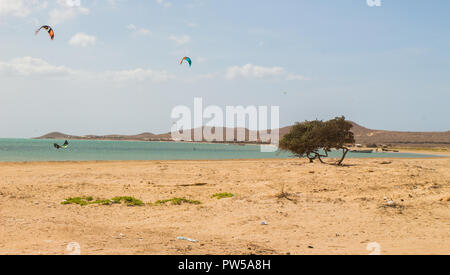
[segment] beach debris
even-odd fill
[[[197,240],[185,237],[177,237],[178,240],[185,240],[191,242],[199,242]]]
[[[389,208],[402,209],[405,207],[391,199],[389,200],[388,200],[380,207],[383,208]]]
[[[269,224],[265,221],[263,221],[262,220],[261,225],[267,225]]]
[[[440,201],[445,202],[450,202],[450,196],[446,196],[448,197],[441,198]]]
[[[311,246],[308,246],[308,248],[313,249],[315,247]]]
[[[121,239],[126,237],[126,235],[122,233],[118,234],[120,235],[113,237],[116,239]]]
[[[193,184],[179,184],[175,186],[178,186],[183,187],[198,186],[204,186],[209,184],[207,183],[195,183]]]
[[[429,189],[439,189],[441,186],[439,184],[435,183],[433,183],[430,187],[429,185]]]
[[[209,185],[216,185],[214,184],[207,183],[201,182],[197,183],[189,184],[191,183],[183,184],[175,184],[157,185],[153,185],[156,187],[199,187]],[[148,183],[151,184],[155,184],[153,183]]]
[[[379,164],[384,165],[392,164],[392,161],[384,161]]]

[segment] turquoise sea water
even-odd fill
[[[229,159],[256,159],[279,158],[289,158],[293,156],[287,152],[275,153],[262,153],[259,146],[251,145],[242,146],[236,145],[163,142],[141,142],[119,141],[70,141],[70,147],[65,150],[57,150],[53,147],[53,143],[63,144],[61,140],[5,139],[0,139],[0,162],[15,161],[77,161],[100,160],[206,160]],[[356,153],[349,153],[348,158],[372,158],[376,157],[401,158],[436,157],[431,155],[398,153],[374,153],[370,154]],[[341,154],[338,152],[331,152],[330,157],[338,158]]]

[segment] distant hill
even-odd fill
[[[374,130],[363,127],[353,122],[354,127],[352,129],[353,134],[354,132],[356,142],[362,144],[381,144],[410,145],[434,145],[438,146],[442,145],[446,146],[450,146],[450,131],[442,132],[404,132],[396,131]]]
[[[89,135],[81,136],[69,135],[58,132],[53,132],[43,136],[35,138],[36,139],[61,139],[84,140],[126,140],[147,141],[152,140],[156,138],[156,135],[152,133],[144,133],[136,135],[106,135],[102,136],[96,135]]]
[[[366,128],[354,122],[350,121],[353,125],[352,131],[354,134],[356,143],[359,144],[368,145],[375,144],[380,145],[384,144],[388,145],[407,146],[414,146],[437,147],[441,146],[450,147],[450,131],[442,132],[405,132],[397,131],[375,130]],[[291,126],[280,129],[280,136],[283,136],[289,132],[292,126]]]
[[[74,137],[69,135],[68,135],[58,132],[52,132],[38,138],[36,139],[71,139]]]
[[[385,144],[411,146],[441,147],[440,146],[450,147],[450,131],[444,132],[403,132],[397,131],[375,130],[369,129],[359,125],[355,122],[351,122],[353,125],[352,131],[355,136],[356,143],[365,145],[374,144]],[[119,140],[142,141],[169,141],[173,139],[171,133],[160,134],[146,133],[135,135],[109,135],[101,136],[95,135],[77,136],[69,135],[58,132],[53,132],[37,138],[38,139],[61,139],[84,140]],[[289,132],[292,126],[279,128],[280,133],[280,137],[282,137]],[[246,129],[239,129],[245,133],[245,140],[248,141],[250,134],[256,134],[259,138],[259,134]],[[223,140],[226,140],[226,136],[227,128],[222,128],[223,132]],[[194,140],[194,131],[190,130],[186,130],[190,132],[191,140]],[[234,132],[234,136],[237,137],[238,128],[230,130]],[[214,127],[210,129],[214,134],[217,129]]]

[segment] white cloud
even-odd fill
[[[54,1],[40,0],[0,0],[0,16],[6,16],[27,17],[32,13],[36,11],[41,9],[48,8],[49,4],[48,3]],[[81,14],[86,15],[91,11],[87,8],[82,6],[81,0],[56,0],[56,7],[49,11],[49,23],[53,25],[61,23],[74,18]]]
[[[175,78],[174,76],[170,74],[166,71],[158,71],[147,69],[137,68],[137,69],[112,72],[105,73],[105,77],[112,80],[117,81],[135,81],[142,82],[147,80],[155,83],[159,83],[166,82]]]
[[[90,13],[89,9],[82,6],[81,3],[76,0],[57,0],[57,7],[50,11],[49,15],[51,24],[56,24],[63,23],[67,21],[76,18],[79,14],[86,15]]]
[[[282,76],[285,80],[292,81],[301,81],[312,80],[307,76],[289,73],[283,68],[278,66],[274,67],[267,67],[257,66],[249,64],[242,66],[236,66],[228,68],[227,73],[226,71],[225,78],[228,80],[234,80],[239,78],[248,79],[274,78],[276,78],[280,80]]]
[[[227,70],[226,75],[226,79],[231,80],[238,78],[244,78],[248,79],[253,78],[261,78],[277,76],[285,73],[284,68],[280,67],[267,67],[257,66],[250,64],[248,64],[241,67],[237,66],[231,67]]]
[[[128,28],[132,33],[133,35],[137,35],[144,36],[151,35],[151,31],[147,29],[143,28],[139,28],[133,24],[131,24],[127,26],[127,30]]]
[[[36,76],[41,77],[70,77],[71,79],[96,80],[101,80],[109,82],[142,82],[163,83],[174,80],[178,81],[195,82],[205,80],[217,79],[223,73],[213,73],[193,75],[186,79],[178,77],[164,70],[161,71],[157,70],[138,68],[126,70],[110,71],[97,72],[77,70],[65,66],[57,65],[53,65],[42,59],[30,57],[16,58],[6,62],[0,62],[0,75],[26,77]],[[253,79],[257,79],[274,77],[281,80],[280,76],[287,80],[310,80],[310,78],[301,75],[289,74],[281,67],[264,67],[248,64],[241,67],[237,66],[229,68],[224,77],[228,80],[233,80],[238,78]]]
[[[149,81],[153,83],[161,83],[176,79],[175,76],[165,71],[159,71],[155,70],[138,68],[129,70],[96,72],[76,70],[63,66],[59,66],[53,65],[42,59],[30,57],[14,58],[7,62],[0,62],[0,75],[24,77],[30,77],[34,76],[51,78],[56,77],[70,77],[77,80],[81,79],[86,80],[92,80],[96,81],[101,80],[109,82],[111,81],[126,82],[128,81],[139,82]]]
[[[191,37],[187,35],[181,35],[179,36],[175,35],[171,35],[170,37],[169,35],[169,40],[171,40],[173,41],[179,46],[189,43],[192,41]]]
[[[64,0],[66,5],[70,7],[77,7],[81,6],[81,0]]]
[[[77,33],[69,40],[69,44],[72,46],[86,47],[93,46],[96,44],[97,38],[94,36],[88,35],[84,33]]]
[[[47,1],[37,0],[0,0],[0,16],[8,16],[25,17],[31,14],[34,9],[46,8],[48,4]]]
[[[311,80],[311,78],[301,75],[289,74],[286,76],[286,80],[292,81],[294,80],[303,81],[307,80]]]
[[[218,73],[209,73],[205,74],[201,74],[196,77],[201,80],[204,79],[215,79],[221,75]]]
[[[38,58],[28,57],[23,57],[21,58],[15,58],[8,62],[0,62],[0,73],[4,73],[8,75],[22,76],[41,75],[54,76],[69,75],[76,72],[75,71],[63,66],[57,66],[49,64],[47,61]]]

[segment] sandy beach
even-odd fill
[[[79,243],[81,254],[319,254],[368,254],[367,245],[376,241],[380,246],[382,254],[450,254],[450,158],[434,159],[347,159],[344,167],[309,163],[305,160],[159,161],[0,163],[0,254],[68,254],[67,245],[73,242]],[[105,205],[61,205],[64,198],[90,196],[96,199],[109,199],[116,196],[132,196],[148,203],[178,197],[200,201],[201,204],[127,206],[123,204]],[[225,192],[233,193],[235,197],[219,199],[210,196]],[[199,242],[177,240],[180,236],[194,239]]]

